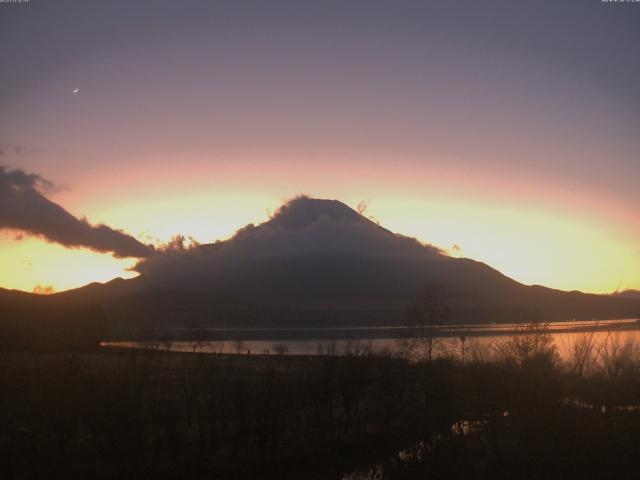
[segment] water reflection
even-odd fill
[[[105,347],[150,348],[181,352],[219,354],[266,355],[359,355],[378,354],[391,355],[398,354],[403,333],[399,327],[375,327],[371,328],[283,329],[218,329],[198,330],[195,339],[164,341],[110,341],[101,343]],[[563,360],[592,357],[605,353],[616,354],[627,346],[640,342],[640,322],[636,319],[624,319],[593,322],[560,322],[548,324],[545,330],[552,339],[559,357]],[[463,326],[442,327],[434,344],[434,355],[461,358],[476,361],[490,360],[490,356],[495,353],[495,347],[508,337],[521,332],[515,324]],[[183,337],[196,332],[187,330],[180,330]]]

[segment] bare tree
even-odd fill
[[[638,365],[638,348],[633,338],[628,338],[623,342],[619,335],[613,334],[609,332],[606,337],[601,343],[598,353],[600,368],[607,377],[614,378],[628,375],[632,375],[637,371]]]
[[[285,344],[279,343],[278,344],[274,344],[272,348],[275,354],[281,356],[288,354],[289,351],[287,346]]]
[[[245,348],[245,346],[244,342],[240,339],[237,339],[232,342],[233,350],[238,354],[242,353]]]
[[[433,360],[434,349],[437,343],[437,337],[438,327],[446,323],[448,316],[448,309],[446,301],[444,288],[440,285],[432,285],[425,288],[408,307],[405,319],[405,337],[399,340],[401,350],[409,357],[425,358],[429,361]]]
[[[597,361],[597,345],[594,336],[595,330],[581,335],[568,335],[564,343],[564,348],[567,359],[566,364],[569,372],[575,375],[582,377],[588,376],[594,371]]]
[[[522,366],[533,359],[545,357],[554,362],[557,357],[557,351],[552,337],[548,330],[548,325],[540,322],[531,322],[531,323],[519,325],[516,330],[515,334],[509,337],[505,340],[495,345],[497,356],[508,364]]]

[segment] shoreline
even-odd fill
[[[159,342],[166,341],[177,342],[210,341],[309,341],[352,340],[393,339],[406,338],[415,329],[398,326],[388,326],[386,327],[347,327],[275,328],[271,329],[257,328],[243,328],[233,329],[223,328],[201,329],[177,329],[143,338],[120,338],[106,340],[100,343],[135,342]],[[483,337],[508,336],[526,332],[526,324],[484,324],[482,325],[442,325],[433,327],[433,336],[440,338]],[[548,334],[629,331],[640,330],[640,318],[587,322],[583,321],[573,322],[556,322],[548,324],[540,331]]]

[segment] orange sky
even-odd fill
[[[370,211],[385,227],[446,249],[485,262],[522,283],[597,292],[640,287],[640,136],[639,8],[573,0],[526,5],[521,2],[479,0],[456,2],[303,2],[288,0],[254,3],[249,9],[242,1],[164,2],[151,10],[144,2],[114,0],[107,2],[30,2],[7,6],[0,17],[0,166],[36,173],[58,185],[47,196],[77,217],[123,230],[146,243],[166,242],[175,234],[191,235],[201,243],[226,238],[248,222],[261,222],[284,201],[298,194],[339,199],[351,206],[367,200]],[[125,275],[134,261],[59,246],[0,230],[0,286],[30,291],[38,284],[61,290]]]
[[[640,245],[635,240],[640,234],[632,212],[619,205],[548,184],[543,188],[528,179],[464,176],[462,172],[404,171],[400,167],[359,172],[347,165],[339,166],[328,163],[319,168],[300,172],[290,165],[279,163],[251,171],[230,168],[223,172],[205,168],[159,170],[143,184],[141,175],[97,176],[95,186],[87,178],[79,189],[71,187],[56,192],[50,197],[78,216],[85,216],[93,223],[104,223],[124,230],[147,244],[166,242],[175,234],[191,235],[201,243],[226,238],[244,224],[262,222],[286,199],[300,193],[325,198],[338,198],[353,207],[363,200],[369,203],[368,211],[385,227],[436,245],[456,255],[479,259],[522,283],[606,293],[618,288],[640,288]],[[6,233],[0,241],[0,286],[31,291],[37,285],[51,285],[58,291],[83,285],[92,281],[107,281],[116,276],[133,277],[127,270],[134,262],[84,250],[72,250],[34,238],[15,239]],[[277,180],[266,186],[260,183],[266,171]],[[300,188],[293,190],[288,186],[294,182]],[[98,188],[106,183],[112,187]],[[242,182],[244,189],[236,188]]]

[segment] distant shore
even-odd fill
[[[254,340],[273,341],[375,339],[394,339],[409,336],[419,329],[400,326],[376,326],[372,327],[334,327],[266,328],[240,328],[172,329],[142,340],[162,340],[183,341],[198,340],[215,341]],[[506,336],[521,333],[526,324],[496,324],[460,325],[439,325],[433,327],[433,336],[442,338]],[[640,318],[606,320],[554,322],[543,324],[549,333],[584,333],[598,331],[621,331],[640,330]]]

